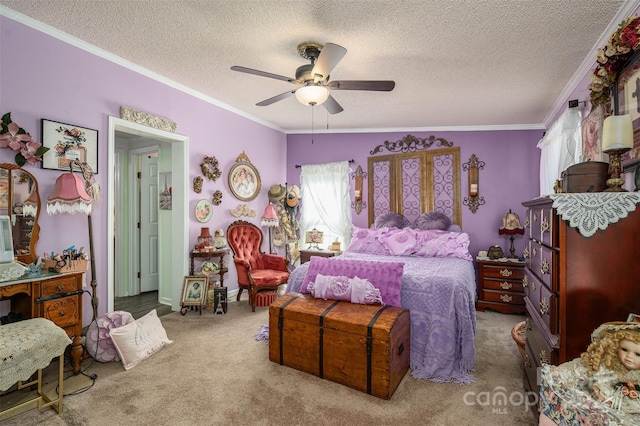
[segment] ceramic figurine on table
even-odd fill
[[[217,229],[214,234],[213,242],[213,246],[218,250],[223,249],[227,247],[227,242],[224,236],[224,231],[221,229]]]

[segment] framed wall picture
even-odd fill
[[[42,166],[43,169],[69,170],[69,165],[72,160],[77,160],[81,162],[86,162],[91,168],[94,174],[98,174],[98,131],[74,125],[54,121],[46,119],[41,119],[42,137],[42,145],[50,149],[43,155]]]
[[[602,132],[605,113],[604,105],[598,105],[590,111],[588,115],[583,119],[581,124],[582,138],[582,161],[605,161],[604,158],[605,155],[602,151]]]
[[[184,278],[182,294],[180,302],[181,306],[202,306],[206,305],[206,301],[208,288],[208,276],[185,276]]]
[[[261,184],[260,176],[257,170],[250,161],[248,157],[243,151],[237,158],[234,164],[231,168],[228,175],[228,184],[231,191],[236,198],[242,201],[249,201],[254,199],[258,194],[260,190]]]
[[[633,55],[621,70],[618,75],[614,88],[614,114],[619,115],[630,114],[632,119],[634,135],[634,143],[633,148],[622,156],[623,167],[637,166],[640,161],[640,52]]]

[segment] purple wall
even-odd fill
[[[8,18],[0,16],[0,115],[11,111],[13,120],[40,141],[40,119],[44,118],[98,130],[98,181],[105,196],[96,204],[93,219],[100,315],[107,310],[107,208],[106,190],[109,167],[107,163],[108,116],[119,117],[119,108],[123,105],[177,121],[178,133],[190,137],[190,180],[201,174],[199,165],[205,155],[214,155],[220,162],[222,177],[215,182],[205,182],[202,194],[195,194],[191,187],[182,189],[189,191],[190,246],[195,245],[201,226],[225,229],[235,218],[228,211],[243,203],[233,197],[227,186],[227,174],[240,152],[245,151],[261,175],[262,189],[259,197],[246,204],[260,214],[267,203],[268,186],[285,181],[286,135],[94,55]],[[89,247],[86,219],[68,215],[50,216],[40,213],[41,231],[37,251],[59,251],[72,245]],[[205,224],[199,223],[191,213],[198,199],[207,198],[217,189],[223,192],[223,203],[215,207],[213,219]],[[61,172],[27,165],[26,169],[36,176],[43,201],[52,192],[54,183]],[[0,162],[14,163],[14,153],[9,149],[0,149]],[[224,282],[232,289],[237,288],[235,271],[230,271]],[[84,326],[91,321],[91,309],[84,309]],[[90,307],[89,297],[85,294],[85,306]],[[248,220],[259,224],[259,216]],[[6,302],[2,302],[1,310],[6,309]],[[188,253],[175,253],[177,258]]]
[[[507,237],[498,235],[498,229],[502,222],[502,218],[509,209],[519,214],[523,222],[525,210],[521,202],[539,196],[539,166],[540,152],[536,147],[543,131],[525,131],[428,132],[410,132],[414,137],[425,138],[432,135],[444,138],[460,148],[460,158],[462,163],[467,162],[472,154],[476,154],[479,160],[485,162],[484,169],[480,171],[479,184],[480,195],[484,197],[485,204],[479,207],[474,215],[466,206],[462,206],[462,227],[471,237],[470,251],[475,256],[479,250],[486,250],[489,246],[499,244],[508,253],[509,241]],[[374,148],[388,140],[393,142],[405,137],[408,133],[362,133],[358,134],[314,134],[312,143],[310,134],[289,135],[287,139],[287,181],[291,184],[299,184],[300,170],[294,165],[313,164],[355,159],[352,166],[354,170],[359,164],[367,172],[367,159]],[[368,227],[368,214],[365,208],[360,215],[353,214],[353,224],[362,227]],[[461,170],[461,191],[463,198],[468,192],[467,173]],[[525,238],[516,237],[515,244],[517,254],[521,254],[524,247]],[[367,180],[365,180],[363,198],[367,200]],[[377,156],[389,153],[385,151]]]

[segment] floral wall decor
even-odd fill
[[[214,181],[221,176],[221,172],[218,166],[218,161],[215,157],[211,156],[205,156],[201,164],[200,163],[201,170],[204,176],[209,180]]]
[[[50,149],[45,147],[40,143],[35,141],[27,132],[11,119],[11,112],[2,115],[0,134],[0,148],[10,148],[14,151],[17,151],[15,158],[16,164],[21,167],[27,162],[33,165],[37,162],[42,161],[42,156]]]
[[[611,99],[611,92],[619,72],[634,53],[640,49],[640,18],[634,15],[621,22],[618,28],[609,38],[606,45],[598,52],[597,61],[597,65],[592,74],[592,81],[589,85],[591,103],[593,107],[601,104],[610,105]],[[611,108],[607,105],[607,109]]]

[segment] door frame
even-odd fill
[[[180,296],[183,279],[188,271],[188,245],[189,233],[188,210],[188,177],[189,169],[188,165],[189,137],[172,133],[114,117],[109,117],[107,170],[114,170],[116,165],[115,135],[116,131],[137,135],[169,143],[171,155],[171,168],[173,187],[184,189],[179,191],[174,190],[172,196],[172,209],[170,213],[172,226],[169,235],[159,235],[159,242],[160,250],[167,258],[173,254],[181,254],[161,263],[167,265],[168,270],[159,283],[159,296],[162,303],[170,304],[173,311],[179,311]],[[115,224],[115,173],[111,171],[108,175],[107,194],[108,207],[107,224],[107,286],[108,312],[114,311],[115,279],[114,260],[115,262],[114,244],[116,235]]]

